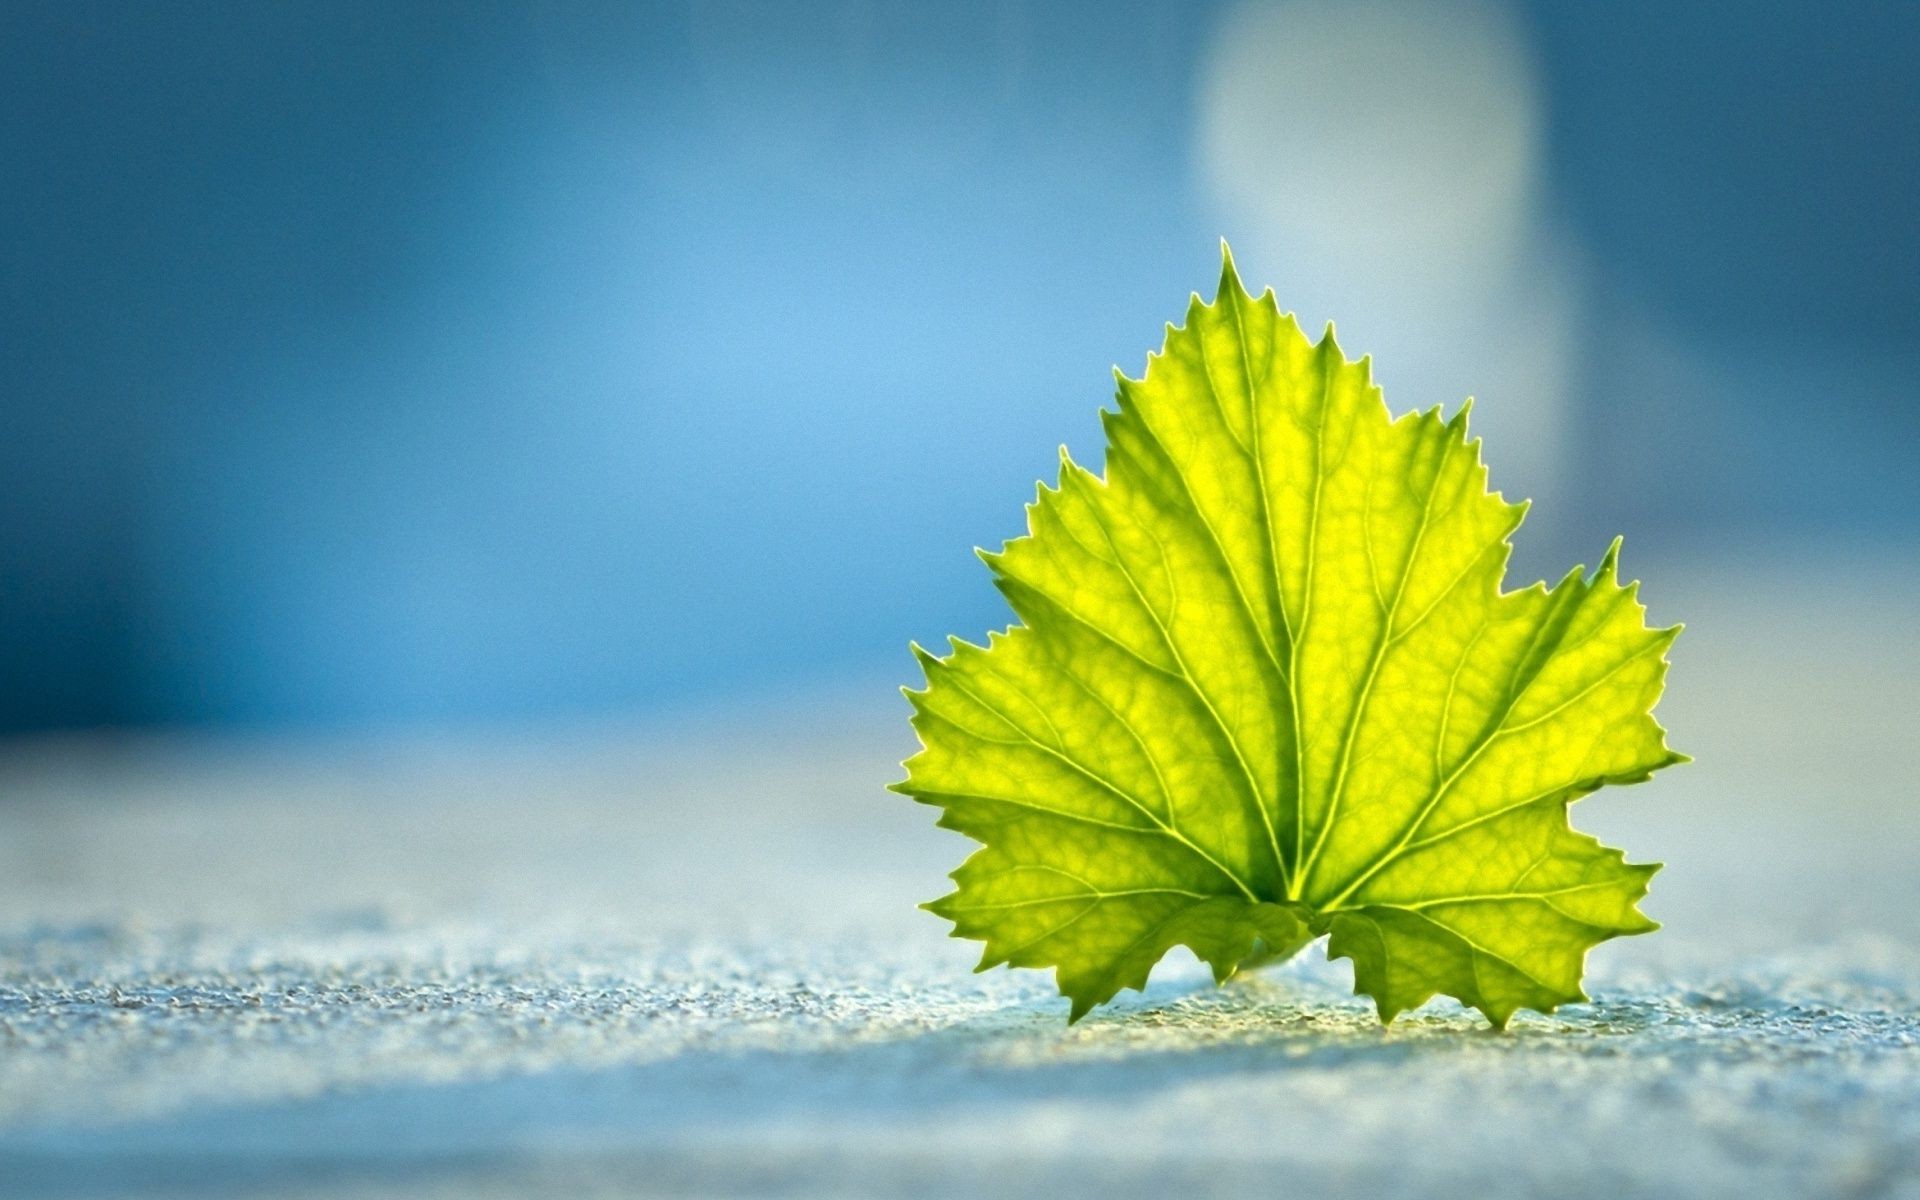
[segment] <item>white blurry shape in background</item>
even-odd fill
[[[1350,5],[1308,0],[1255,1],[1224,14],[1202,64],[1198,110],[1198,166],[1250,287],[1271,283],[1283,308],[1297,311],[1311,336],[1332,319],[1348,355],[1373,354],[1377,378],[1395,412],[1475,398],[1472,431],[1487,438],[1494,485],[1512,496],[1549,501],[1535,510],[1534,526],[1553,524],[1550,489],[1566,454],[1566,407],[1579,352],[1578,262],[1542,202],[1542,103],[1532,54],[1511,10],[1493,3],[1433,4],[1380,0]]]
[[[1476,396],[1472,430],[1485,437],[1494,487],[1536,499],[1509,584],[1558,575],[1570,536],[1593,562],[1591,508],[1628,513],[1629,572],[1646,571],[1654,620],[1687,622],[1659,717],[1696,762],[1645,787],[1612,789],[1577,820],[1603,840],[1667,862],[1649,905],[1670,932],[1612,952],[1623,962],[1691,946],[1754,954],[1835,935],[1912,937],[1920,787],[1909,742],[1889,725],[1911,711],[1916,618],[1912,555],[1862,554],[1841,537],[1817,547],[1788,539],[1790,521],[1751,515],[1816,507],[1849,477],[1881,470],[1872,435],[1847,434],[1848,423],[1880,419],[1869,396],[1895,394],[1887,347],[1840,354],[1768,328],[1749,341],[1715,345],[1659,309],[1624,273],[1588,254],[1561,223],[1545,180],[1545,115],[1537,63],[1514,11],[1494,2],[1249,0],[1223,14],[1198,77],[1198,166],[1249,284],[1266,284],[1316,332],[1332,317],[1348,354],[1374,353],[1389,405],[1397,412]],[[1785,382],[1805,396],[1846,395],[1850,404],[1813,404],[1788,430],[1762,417]],[[1692,555],[1676,552],[1689,520],[1718,521],[1761,544],[1726,540]],[[1756,489],[1781,438],[1797,438],[1795,467]],[[1625,434],[1597,438],[1598,417]]]

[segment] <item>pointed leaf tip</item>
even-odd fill
[[[1218,288],[1216,295],[1216,302],[1236,293],[1243,296],[1252,295],[1242,281],[1227,240],[1223,237],[1220,242],[1222,265]]]

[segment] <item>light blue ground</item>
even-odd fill
[[[1382,1031],[1319,954],[1217,991],[1186,961],[1071,1030],[1047,978],[1033,973],[968,974],[972,952],[911,904],[936,893],[965,846],[883,785],[906,746],[902,712],[884,686],[664,727],[390,742],[58,742],[18,748],[0,762],[0,1188],[8,1197],[118,1195],[921,1195],[1920,1196],[1920,794],[1905,700],[1920,672],[1920,623],[1891,579],[1839,592],[1798,584],[1655,602],[1655,619],[1687,618],[1666,719],[1698,764],[1579,805],[1576,822],[1641,857],[1666,858],[1651,907],[1669,928],[1595,952],[1592,1002],[1491,1035],[1473,1015],[1435,1004]]]

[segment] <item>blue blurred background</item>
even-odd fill
[[[1211,294],[1224,234],[1250,282],[1372,354],[1396,410],[1474,396],[1497,485],[1539,499],[1515,566],[1532,578],[1627,534],[1630,560],[1677,559],[1910,558],[1920,536],[1920,220],[1920,6],[1909,4],[873,4],[869,3],[119,4],[10,2],[0,22],[0,730],[219,724],[357,728],[538,720],[645,711],[841,681],[906,679],[906,639],[978,634],[1009,619],[969,548],[1010,537],[1061,443],[1095,464],[1111,363],[1134,374],[1193,289]]]

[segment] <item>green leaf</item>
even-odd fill
[[[1028,507],[1030,533],[983,557],[1022,624],[939,658],[915,646],[928,684],[909,695],[922,745],[896,789],[943,810],[939,822],[984,844],[954,875],[956,891],[926,906],[985,947],[980,966],[1052,967],[1075,1020],[1125,987],[1140,988],[1165,952],[1184,944],[1222,979],[1330,934],[1329,954],[1353,960],[1356,992],[1372,995],[1383,1022],[1439,993],[1455,997],[1503,1027],[1514,1011],[1581,1000],[1585,953],[1600,941],[1657,927],[1636,909],[1653,871],[1569,828],[1566,805],[1606,784],[1635,783],[1680,760],[1652,717],[1678,627],[1649,630],[1633,584],[1619,583],[1617,539],[1594,572],[1502,593],[1509,543],[1526,510],[1492,492],[1462,410],[1391,416],[1364,360],[1348,361],[1329,330],[1312,343],[1268,293],[1249,296],[1227,255],[1215,302],[1193,301],[1139,381],[1118,374],[1118,412],[1102,412],[1108,443],[1104,478],[1062,456],[1059,482]]]

